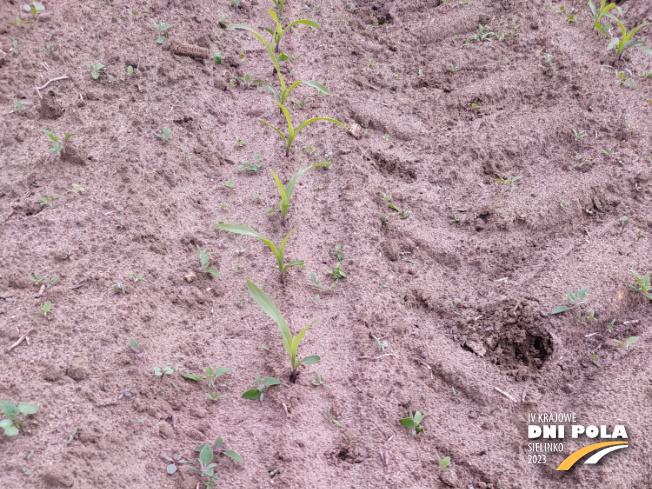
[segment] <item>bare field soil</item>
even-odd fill
[[[18,1],[1,0],[0,21],[0,399],[39,404],[17,437],[0,435],[2,488],[196,488],[203,479],[183,464],[170,476],[165,458],[177,454],[197,466],[195,447],[223,437],[244,463],[219,455],[216,487],[351,488],[650,488],[652,436],[651,300],[628,287],[636,282],[631,272],[652,273],[652,98],[651,55],[631,48],[615,68],[608,36],[596,32],[587,2],[518,0],[287,1],[283,20],[310,19],[322,26],[296,25],[281,39],[285,82],[314,79],[328,87],[330,96],[303,84],[292,92],[288,106],[294,126],[313,116],[339,119],[349,130],[317,120],[298,135],[287,157],[280,136],[257,119],[285,128],[285,118],[262,82],[246,83],[246,75],[279,86],[267,51],[252,33],[221,27],[220,20],[262,30],[272,25],[266,1],[156,1],[154,6],[114,1],[48,1],[39,21],[23,26],[7,25],[17,17],[31,18]],[[593,466],[580,464],[565,472],[554,470],[571,452],[600,439],[565,437],[563,453],[546,453],[546,463],[532,463],[527,437],[528,413],[576,413],[579,425],[625,425],[630,445]],[[245,280],[251,279],[273,299],[295,334],[318,318],[299,347],[300,356],[320,354],[320,364],[301,367],[295,384],[278,327],[249,296]],[[306,265],[291,267],[281,284],[274,255],[258,239],[217,230],[217,221],[247,225],[278,243],[297,225],[285,249],[287,261],[304,260]],[[280,200],[270,169],[285,183],[298,171],[326,159],[331,165],[310,170],[297,181],[286,223],[279,212],[265,213]],[[630,28],[652,18],[648,1],[624,1],[622,20]],[[261,402],[241,398],[257,376],[279,378]],[[207,366],[232,368],[211,386],[183,378],[180,373],[203,374]],[[411,411],[425,413],[424,434],[414,435],[398,422]],[[587,286],[586,304],[562,314],[550,313]],[[336,246],[345,247],[338,262],[344,274],[332,292],[311,286],[311,273],[322,286],[330,286],[338,260]],[[219,278],[200,270],[198,246],[207,252]],[[192,44],[209,58],[183,56],[179,43]],[[184,371],[158,377],[153,367],[185,367]],[[55,143],[42,130],[53,131],[64,151],[52,154]],[[129,347],[130,337],[146,347],[139,357]],[[481,32],[492,32],[485,42],[465,42]],[[153,26],[168,23],[159,45]],[[652,26],[637,32],[650,45]],[[440,468],[437,457],[450,457],[449,471]],[[319,370],[329,387],[312,385]],[[94,80],[89,63],[105,64]],[[638,337],[627,349],[614,342]],[[168,127],[170,141],[155,136]],[[38,314],[49,301],[50,313]]]

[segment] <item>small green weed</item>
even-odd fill
[[[105,69],[105,65],[101,63],[97,62],[93,61],[95,62],[87,63],[86,66],[91,72],[92,78],[95,80],[97,80]]]
[[[53,155],[60,154],[62,150],[61,143],[60,145],[59,139],[52,131],[45,129],[41,130],[53,141],[53,145],[49,150]],[[64,137],[64,148],[66,142],[73,136],[78,135],[78,133],[67,133]]]
[[[312,380],[312,384],[317,387],[322,386],[329,389],[331,388],[325,381],[325,377],[321,375],[319,370],[317,371],[316,380]]]
[[[652,300],[652,287],[650,277],[650,273],[646,274],[642,277],[635,271],[631,270],[635,277],[637,281],[637,285],[633,285],[629,284],[630,288],[642,294],[649,299]]]
[[[275,378],[270,377],[266,377],[264,380],[260,377],[256,377],[253,383],[254,383],[255,387],[246,391],[242,396],[243,398],[253,400],[258,400],[263,401],[264,395],[268,387],[281,384],[281,381]]]
[[[45,11],[45,6],[38,2],[33,2],[32,5],[26,4],[23,6],[23,10],[27,12],[31,13],[32,17],[34,20],[38,20],[38,16],[43,12]]]
[[[3,428],[6,436],[17,436],[22,428],[28,416],[35,414],[38,410],[38,404],[31,404],[24,402],[19,403],[18,406],[6,400],[2,400],[0,403],[2,410],[2,412],[7,418],[0,420],[0,428]]]
[[[613,341],[618,345],[624,347],[626,350],[638,340],[638,337],[634,336],[630,337],[623,341],[621,341],[613,339],[612,341]]]
[[[217,269],[211,267],[210,259],[210,255],[215,252],[208,252],[204,250],[197,244],[196,245],[197,249],[199,253],[199,265],[198,269],[200,272],[209,274],[217,278],[221,277]]]
[[[424,415],[418,411],[413,414],[412,411],[409,411],[409,416],[401,419],[400,420],[401,425],[408,429],[410,429],[413,435],[425,434],[425,429],[420,425],[421,421],[425,419],[429,415]]]
[[[551,313],[553,315],[565,312],[577,308],[578,312],[578,319],[580,323],[584,323],[588,320],[596,320],[594,309],[589,309],[586,315],[582,316],[582,306],[587,303],[586,298],[589,287],[584,287],[577,292],[576,294],[570,291],[567,291],[567,296],[570,306],[563,305],[554,309]]]
[[[436,451],[436,455],[440,469],[442,469],[442,471],[451,471],[455,470],[449,467],[451,460],[450,456],[448,456],[441,458],[437,452]]]
[[[163,141],[166,142],[170,140],[171,140],[171,129],[167,127],[164,127],[160,133],[153,131],[153,134]]]
[[[39,310],[34,313],[42,315],[47,319],[47,315],[53,313],[52,309],[52,305],[50,301],[46,301],[43,305]]]
[[[168,30],[173,26],[166,23],[160,22],[162,23],[157,24],[154,20],[150,19],[153,25],[152,29],[157,35],[157,44],[161,44],[168,39]]]

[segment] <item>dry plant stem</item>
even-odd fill
[[[498,392],[502,394],[515,403],[519,402],[516,399],[506,392],[496,387],[493,388]]]
[[[50,83],[61,80],[68,79],[68,77],[66,76],[61,76],[63,77],[58,77],[50,80],[47,82],[41,87],[34,87],[37,92],[37,93],[41,99],[42,97],[39,91],[45,89]]]
[[[367,359],[376,360],[381,358],[390,356],[394,356],[393,354],[389,353],[388,354],[384,354],[379,356],[374,357],[368,356],[359,356],[358,359]]]
[[[31,330],[26,333],[26,334],[22,336],[13,344],[5,351],[8,353],[12,351],[12,350],[18,346],[24,341],[26,341],[29,346],[29,340],[28,335],[31,334],[32,330]]]

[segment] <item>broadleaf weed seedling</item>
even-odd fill
[[[85,65],[91,72],[92,77],[95,81],[96,80],[100,77],[101,74],[104,70],[106,66],[104,64],[97,62],[93,61],[95,62],[88,63]]]
[[[336,244],[338,245],[335,245],[334,251],[330,252],[330,254],[335,256],[338,261],[340,262],[344,261],[345,257],[344,256],[344,252],[346,249],[346,245],[342,245]]]
[[[290,202],[296,182],[302,176],[308,171],[318,167],[330,167],[330,161],[325,160],[301,170],[293,175],[285,187],[273,170],[269,170],[276,183],[281,198],[280,207],[283,219],[287,218],[287,214],[292,204]]]
[[[27,278],[35,284],[33,285],[41,285],[41,282],[44,282],[45,289],[49,289],[52,286],[59,280],[59,276],[54,276],[48,279],[47,277],[39,275],[37,271]]]
[[[338,262],[331,271],[328,272],[332,277],[335,281],[333,284],[338,285],[340,280],[346,278],[346,274],[342,268],[341,267],[341,262]]]
[[[452,388],[452,393],[455,400],[459,403],[463,402],[462,401],[462,397],[461,399],[462,394],[459,390],[458,392],[453,386]]]
[[[24,402],[19,403],[18,406],[6,400],[2,400],[0,403],[2,412],[7,418],[0,420],[0,428],[3,428],[6,436],[17,436],[22,428],[28,416],[35,414],[38,410],[38,404],[31,404]]]
[[[253,162],[243,161],[243,164],[238,166],[238,171],[246,171],[254,173],[258,171],[261,168],[262,164],[260,161],[260,154],[254,154]]]
[[[40,205],[46,205],[51,208],[55,208],[61,204],[56,203],[57,200],[63,199],[66,197],[62,195],[57,195],[59,196],[50,197],[36,196],[36,199],[39,201]]]
[[[331,411],[331,407],[330,406],[326,408],[326,415],[327,419],[337,426],[341,428],[345,428],[344,427],[338,420],[339,416],[337,416]]]
[[[491,26],[479,24],[478,27],[478,33],[471,37],[465,40],[466,45],[469,46],[473,42],[491,42],[491,38],[496,36],[496,33],[490,30]]]
[[[451,460],[450,456],[448,456],[441,458],[437,452],[436,451],[436,455],[440,469],[442,469],[442,471],[453,471],[455,470],[449,467]]]
[[[45,8],[41,3],[37,2],[33,2],[32,5],[26,4],[23,6],[23,10],[27,12],[31,13],[33,19],[36,21],[41,12],[45,11]]]
[[[255,387],[246,391],[242,396],[243,398],[253,400],[258,400],[263,401],[264,395],[267,388],[276,385],[280,385],[281,381],[275,378],[267,377],[263,380],[259,375],[253,382]]]
[[[152,30],[158,35],[157,42],[158,44],[162,44],[166,40],[168,39],[168,30],[173,26],[166,23],[160,22],[162,23],[157,24],[154,20],[150,19],[153,25]]]
[[[224,444],[225,440],[219,436],[215,442],[213,447],[214,457],[215,462],[221,454],[228,457],[239,463],[243,463],[243,459],[238,453],[233,450],[224,450]],[[209,445],[201,445],[197,447],[196,446],[195,451],[200,452],[206,446],[211,446]]]
[[[39,310],[34,313],[42,315],[47,319],[47,315],[53,313],[52,309],[52,305],[50,301],[46,301],[43,305]]]
[[[183,464],[189,463],[179,455],[177,453],[171,457],[164,456],[164,459],[171,463],[167,464],[166,470],[167,474],[172,475],[178,471],[178,465]]]
[[[171,140],[171,129],[167,127],[164,127],[161,132],[162,133],[157,133],[153,130],[153,134],[163,141],[166,142],[170,140]]]
[[[626,349],[627,349],[632,345],[638,340],[638,337],[634,336],[635,337],[630,337],[623,341],[621,341],[613,339],[612,341],[614,341],[617,345],[621,346]]]
[[[495,181],[511,186],[509,187],[513,187],[516,181],[522,178],[522,176],[512,176],[514,177],[509,177],[505,179],[500,178],[498,179],[494,179],[494,181]]]
[[[253,89],[257,87],[253,86],[258,83],[264,83],[264,80],[258,79],[253,79],[252,75],[247,74],[243,77],[237,77],[235,78],[240,84],[241,85],[248,89]]]
[[[207,366],[205,373],[205,377],[210,387],[213,387],[215,382],[217,378],[228,372],[232,371],[232,368],[214,368]]]
[[[218,270],[211,267],[210,259],[210,255],[215,252],[209,252],[202,250],[200,246],[196,244],[197,249],[199,253],[199,265],[198,270],[203,273],[209,274],[217,278],[221,278]]]
[[[424,415],[418,411],[413,414],[410,410],[408,417],[400,419],[400,424],[406,428],[411,430],[412,435],[425,434],[425,429],[420,425],[421,421],[425,419],[429,415]]]
[[[652,287],[650,277],[650,273],[646,274],[642,277],[635,271],[631,270],[635,277],[637,281],[637,285],[633,285],[629,284],[630,288],[642,294],[649,299],[652,300]]]
[[[188,468],[199,473],[203,478],[207,478],[207,480],[203,482],[206,487],[214,487],[216,481],[220,479],[214,474],[214,468],[217,464],[213,462],[214,456],[211,446],[207,444],[203,446],[198,457],[199,467],[188,465]]]
[[[592,362],[593,363],[598,367],[600,367],[599,363],[598,362],[598,354],[597,354],[593,351],[591,351],[590,354],[591,354]]]
[[[582,315],[582,306],[587,303],[586,298],[589,287],[584,287],[577,292],[576,294],[570,291],[567,291],[567,296],[570,306],[562,305],[554,309],[551,313],[553,315],[565,312],[577,308],[578,310],[578,321],[583,324],[588,320],[596,320],[594,310],[590,308],[585,316]]]
[[[234,224],[230,224],[222,222],[218,222],[216,226],[218,229],[237,234],[255,237],[259,239],[268,246],[276,258],[279,269],[279,274],[280,280],[283,284],[285,272],[292,266],[304,266],[305,264],[303,260],[286,263],[284,261],[286,244],[290,236],[299,226],[294,227],[285,237],[278,248],[276,246],[271,240],[263,236],[251,228],[242,225]]]
[[[308,330],[315,324],[321,320],[319,319],[315,320],[293,337],[289,327],[278,309],[270,297],[255,284],[251,280],[247,280],[247,287],[250,295],[258,305],[277,325],[283,337],[283,345],[290,357],[292,369],[290,377],[290,381],[294,383],[298,375],[298,368],[302,365],[310,365],[319,363],[321,359],[318,355],[313,355],[305,357],[301,360],[297,360],[297,353],[299,345]]]
[[[317,372],[316,380],[313,380],[312,383],[313,385],[319,387],[319,386],[323,386],[328,389],[332,388],[325,382],[325,377],[321,375],[319,369]]]
[[[62,148],[58,138],[51,130],[41,129],[53,142],[53,146],[49,150],[53,155],[60,154],[63,148]],[[65,147],[65,143],[73,136],[78,135],[78,133],[67,133],[64,137],[64,149]]]
[[[143,344],[138,344],[138,343],[134,338],[130,338],[129,343],[129,347],[131,352],[138,358],[142,357],[144,353],[145,345]]]

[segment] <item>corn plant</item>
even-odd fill
[[[250,32],[256,36],[263,44],[267,50],[278,77],[281,89],[280,92],[275,89],[274,86],[267,82],[263,83],[271,91],[280,105],[285,105],[288,97],[293,89],[302,84],[310,86],[318,90],[321,94],[330,95],[330,92],[320,83],[313,81],[299,81],[292,83],[288,88],[281,73],[279,62],[288,59],[286,55],[282,53],[277,57],[274,46],[269,42],[259,33],[253,29],[245,25],[239,24],[230,24],[227,29],[232,30],[238,29]],[[272,41],[274,43],[274,33]]]
[[[652,301],[652,287],[649,273],[641,277],[635,270],[631,270],[635,277],[639,285],[629,285],[629,287],[636,291],[641,293]]]
[[[272,241],[254,230],[246,226],[235,224],[230,224],[222,222],[218,222],[216,226],[218,229],[233,233],[255,237],[259,239],[268,246],[275,256],[278,264],[281,284],[284,280],[284,273],[292,266],[302,266],[305,264],[303,260],[286,263],[285,264],[284,259],[285,248],[290,235],[297,229],[298,225],[290,231],[283,240],[278,248],[276,246]]]
[[[313,21],[304,19],[295,20],[289,24],[283,29],[282,25],[279,20],[276,14],[272,10],[268,10],[268,12],[274,21],[276,26],[274,30],[267,28],[264,29],[272,35],[272,39],[274,43],[275,52],[278,53],[279,51],[279,45],[282,39],[285,34],[292,26],[302,24],[310,26],[316,28],[320,28],[320,25]]]
[[[649,23],[645,23],[638,26],[627,32],[625,27],[616,17],[608,13],[603,14],[612,19],[617,23],[621,30],[622,38],[615,37],[608,45],[607,50],[610,50],[616,47],[616,63],[621,58],[622,54],[630,48],[639,47],[645,52],[652,55],[652,48],[646,47],[645,45],[645,41],[637,40],[635,41],[633,37],[639,29],[651,24]]]
[[[294,337],[280,312],[270,297],[255,284],[251,281],[247,279],[247,285],[250,295],[263,311],[276,322],[283,337],[283,344],[291,359],[292,371],[290,378],[291,382],[295,382],[298,375],[298,368],[302,365],[311,365],[320,362],[320,357],[317,355],[312,355],[297,361],[297,352],[299,345],[305,334],[319,319],[314,321],[302,330]]]
[[[280,16],[282,18],[284,5],[286,0],[272,0],[277,9],[279,18]]]
[[[611,10],[615,7],[622,16],[622,10],[614,3],[609,3],[607,6],[607,0],[601,0],[600,9],[597,8],[593,1],[588,2],[589,7],[593,16],[594,28],[602,32],[607,32],[612,26],[609,24],[604,25],[600,23],[601,18]]]
[[[288,125],[288,132],[287,136],[280,131],[277,127],[266,121],[259,119],[259,121],[275,130],[283,140],[286,150],[286,157],[289,156],[290,149],[294,140],[299,133],[311,123],[322,120],[331,122],[338,125],[347,130],[347,127],[341,122],[331,118],[325,117],[313,117],[303,122],[295,129],[291,121],[291,117],[289,111],[281,104],[277,103],[284,114]]]
[[[296,181],[308,171],[317,167],[330,167],[330,161],[325,160],[323,161],[303,169],[293,175],[285,188],[277,175],[271,169],[270,171],[277,185],[281,197],[280,208],[283,218],[286,219],[288,211],[292,204],[290,202]],[[273,212],[274,208],[269,211]]]

